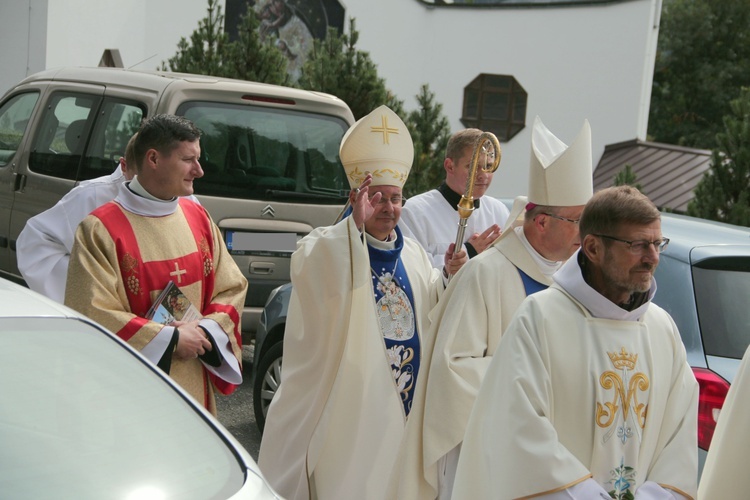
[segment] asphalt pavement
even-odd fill
[[[254,416],[251,379],[254,344],[249,345],[243,346],[243,383],[229,396],[217,395],[217,408],[219,420],[229,431],[246,449],[257,462],[261,436],[256,424]]]

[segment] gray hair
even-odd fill
[[[603,234],[610,233],[625,224],[646,225],[661,219],[661,213],[651,200],[634,187],[627,185],[623,185],[603,189],[595,193],[585,206],[581,216],[579,226],[581,241],[587,234]]]

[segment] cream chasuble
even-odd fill
[[[582,280],[575,256],[566,263],[554,279],[576,266],[578,278],[576,285],[564,290],[560,283],[529,297],[520,307],[505,333],[486,374],[466,429],[453,492],[454,498],[501,499],[525,498],[560,491],[592,478],[614,498],[629,499],[646,480],[690,498],[695,497],[697,468],[697,408],[698,386],[688,364],[680,335],[669,314],[650,302],[629,313],[596,294],[622,315],[616,319],[595,317],[567,291],[588,287],[589,293],[597,294]],[[589,305],[596,310],[602,303]]]
[[[359,232],[351,217],[334,226],[316,229],[300,241],[292,259],[291,271],[293,287],[284,342],[284,360],[282,382],[269,408],[258,463],[273,488],[287,499],[386,499],[385,489],[401,442],[405,423],[404,409],[387,359],[383,336],[378,326],[368,252]],[[420,336],[424,339],[428,311],[436,302],[443,287],[440,272],[433,268],[426,254],[416,242],[406,238],[401,256],[414,296],[414,311]]]
[[[543,275],[516,233],[511,230],[490,248],[467,263],[451,281],[436,308],[430,312],[431,329],[423,348],[424,359],[432,359],[431,363],[423,365],[407,428],[407,434],[403,451],[410,456],[416,454],[420,461],[406,461],[397,469],[400,475],[393,474],[390,492],[399,498],[420,499],[435,499],[438,493],[438,461],[461,443],[472,406],[485,372],[499,343],[501,335],[518,307],[527,296],[518,268],[540,283],[549,285],[552,281]]]
[[[709,449],[699,486],[698,498],[702,500],[750,498],[750,476],[745,469],[745,463],[750,447],[750,379],[750,347],[745,353],[737,373],[734,378],[721,412]]]
[[[65,303],[111,330],[137,350],[143,350],[165,327],[144,317],[154,300],[169,281],[174,281],[204,316],[200,324],[210,330],[221,329],[228,353],[235,358],[228,361],[238,368],[241,361],[240,318],[248,283],[227,251],[219,230],[201,206],[185,199],[164,203],[146,199],[135,194],[122,184],[117,199],[97,209],[83,221],[77,230],[70,261]],[[214,385],[227,395],[234,390],[234,386],[209,372],[199,359],[182,360],[175,357],[172,361],[169,376],[215,415]]]

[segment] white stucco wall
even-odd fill
[[[178,43],[181,37],[189,38],[201,19],[206,16],[207,0],[49,0],[49,22],[48,30],[47,68],[72,65],[83,66],[97,66],[104,49],[119,48],[125,68],[133,66],[143,69],[155,69],[176,53]]]
[[[416,107],[414,98],[421,84],[428,83],[449,117],[453,131],[463,128],[460,122],[464,86],[480,73],[512,74],[528,93],[526,128],[503,146],[503,159],[489,194],[506,197],[525,194],[530,150],[530,126],[536,114],[563,142],[570,143],[581,128],[584,118],[591,122],[595,166],[606,144],[636,138],[645,139],[655,49],[658,32],[653,21],[657,0],[637,0],[604,6],[510,9],[431,8],[414,0],[380,0],[375,4],[366,0],[345,0],[348,15],[355,18],[360,37],[359,46],[370,53],[389,87],[402,99],[408,98],[406,108]]]
[[[341,0],[349,17],[356,17],[360,49],[368,51],[389,88],[413,110],[420,86],[427,82],[449,118],[453,132],[459,129],[464,87],[481,73],[513,75],[529,94],[525,129],[503,146],[503,160],[489,193],[506,198],[525,193],[530,150],[530,125],[537,113],[549,128],[568,144],[575,136],[586,118],[592,125],[594,164],[598,161],[606,144],[637,138],[645,139],[655,49],[661,0],[632,0],[604,6],[527,8],[442,8],[429,6],[414,0]],[[41,69],[66,65],[95,66],[106,48],[119,48],[125,66],[154,69],[174,54],[180,37],[189,37],[206,13],[207,0],[13,0],[0,3],[0,28],[4,36],[0,56],[4,71],[0,80],[0,93],[22,78]]]
[[[26,76],[45,69],[45,55],[47,36],[46,30],[47,22],[47,6],[48,0],[1,0],[0,5],[0,31],[1,35],[0,54],[0,96],[18,81]]]

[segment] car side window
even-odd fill
[[[75,180],[85,145],[87,135],[88,125],[101,99],[100,96],[59,92],[51,96],[42,116],[37,130],[34,139],[29,160],[29,169],[38,173],[66,179]]]
[[[196,194],[234,198],[296,202],[306,199],[320,203],[343,204],[348,193],[348,182],[338,156],[339,143],[349,126],[344,120],[321,113],[209,102],[191,101],[182,104],[176,111],[195,123],[202,132],[200,161],[205,175],[195,182]]]
[[[39,97],[39,92],[28,92],[13,96],[0,107],[0,168],[7,166],[11,161],[19,147],[21,143],[35,105]]]
[[[124,154],[125,148],[132,135],[138,130],[145,115],[145,105],[135,102],[109,98],[105,97],[93,127],[90,140],[82,160],[80,171],[77,180],[85,180],[111,174]]]
[[[28,166],[33,172],[71,180],[83,180],[110,174],[116,166],[130,137],[137,130],[144,115],[145,106],[140,103],[104,98],[98,95],[66,92],[57,92],[52,95],[40,120],[40,125],[35,135]]]

